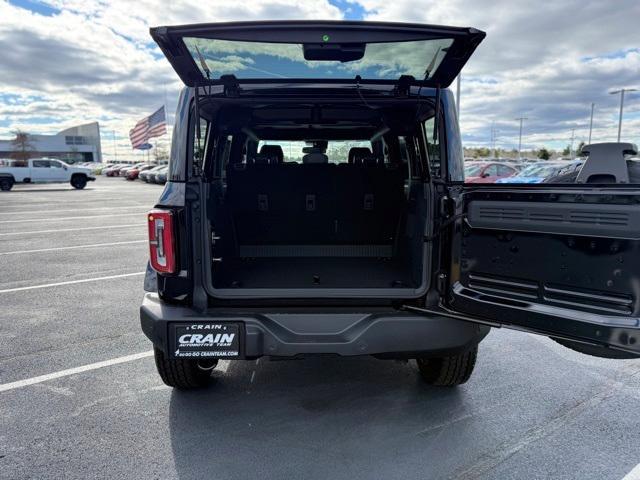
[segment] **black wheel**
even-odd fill
[[[3,191],[9,191],[12,189],[14,181],[10,178],[0,178],[0,190]]]
[[[157,370],[163,381],[166,385],[180,389],[191,389],[204,387],[209,383],[211,372],[219,362],[215,359],[197,360],[175,359],[170,359],[160,350],[154,347],[154,353]]]
[[[424,381],[429,384],[439,386],[455,386],[465,383],[470,377],[474,368],[479,347],[475,346],[474,348],[456,356],[430,358],[426,357],[416,359],[417,365]]]
[[[84,189],[87,184],[87,180],[85,176],[83,175],[74,175],[71,180],[71,184],[74,188],[79,189]]]

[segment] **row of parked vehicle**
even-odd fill
[[[145,163],[139,163],[134,165],[128,164],[112,164],[106,167],[102,170],[101,174],[110,177],[122,177],[130,181],[134,181],[138,179],[147,183],[164,184],[167,180],[168,165],[152,165]]]
[[[555,160],[525,161],[465,161],[465,183],[503,183],[528,184],[547,183],[558,177],[574,172],[579,171],[584,162],[583,157],[571,160]]]

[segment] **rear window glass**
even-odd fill
[[[354,140],[336,140],[336,141],[327,141],[326,150],[324,145],[317,150],[320,151],[324,149],[323,153],[328,157],[328,163],[340,164],[348,162],[349,152],[352,148],[367,148],[372,153],[372,145],[370,141]],[[261,140],[258,145],[258,153],[264,145],[279,145],[282,149],[284,157],[284,163],[289,162],[302,163],[304,157],[307,153],[303,149],[311,150],[314,146],[312,142],[298,141]]]
[[[432,74],[436,71],[453,42],[451,38],[410,41],[366,44],[364,54],[361,59],[346,61],[305,60],[302,44],[234,41],[185,37],[184,42],[195,63],[204,75],[201,56],[210,71],[212,78],[227,74],[233,74],[240,78],[352,78],[358,75],[370,79],[396,79],[403,75],[411,75],[420,79],[424,77],[426,65],[433,65]]]

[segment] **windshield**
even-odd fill
[[[477,165],[466,165],[464,170],[465,174],[466,177],[470,177],[477,176],[479,175],[482,169],[482,165],[475,164]]]
[[[348,162],[349,152],[352,148],[365,148],[372,152],[372,145],[370,141],[354,140],[332,140],[327,142],[326,146],[322,145],[318,150],[328,157],[328,163],[332,163],[336,164]],[[291,162],[302,163],[304,157],[313,147],[313,142],[280,140],[261,140],[258,145],[258,151],[260,151],[264,145],[279,145],[282,149],[284,157],[283,162]],[[302,149],[308,149],[307,153]]]
[[[523,177],[536,176],[540,176],[537,174],[547,168],[550,168],[550,166],[535,164],[536,165],[532,165],[528,166],[521,171],[518,175],[518,176]]]
[[[431,75],[437,70],[453,40],[448,38],[428,40],[365,44],[364,54],[359,59],[348,61],[306,60],[303,44],[236,41],[185,37],[184,42],[200,72],[205,74],[200,55],[211,73],[211,78],[216,78],[222,75],[232,74],[240,78],[352,78],[358,75],[370,79],[397,79],[402,75],[411,75],[418,79],[425,77],[425,68],[431,67]]]
[[[522,177],[539,177],[543,178],[552,175],[562,167],[559,165],[554,165],[534,165],[526,168],[517,176]]]

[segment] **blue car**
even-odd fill
[[[528,166],[521,171],[518,175],[497,180],[496,183],[523,184],[534,184],[543,183],[546,179],[557,175],[568,167],[572,166],[574,162],[548,162],[544,161]]]

